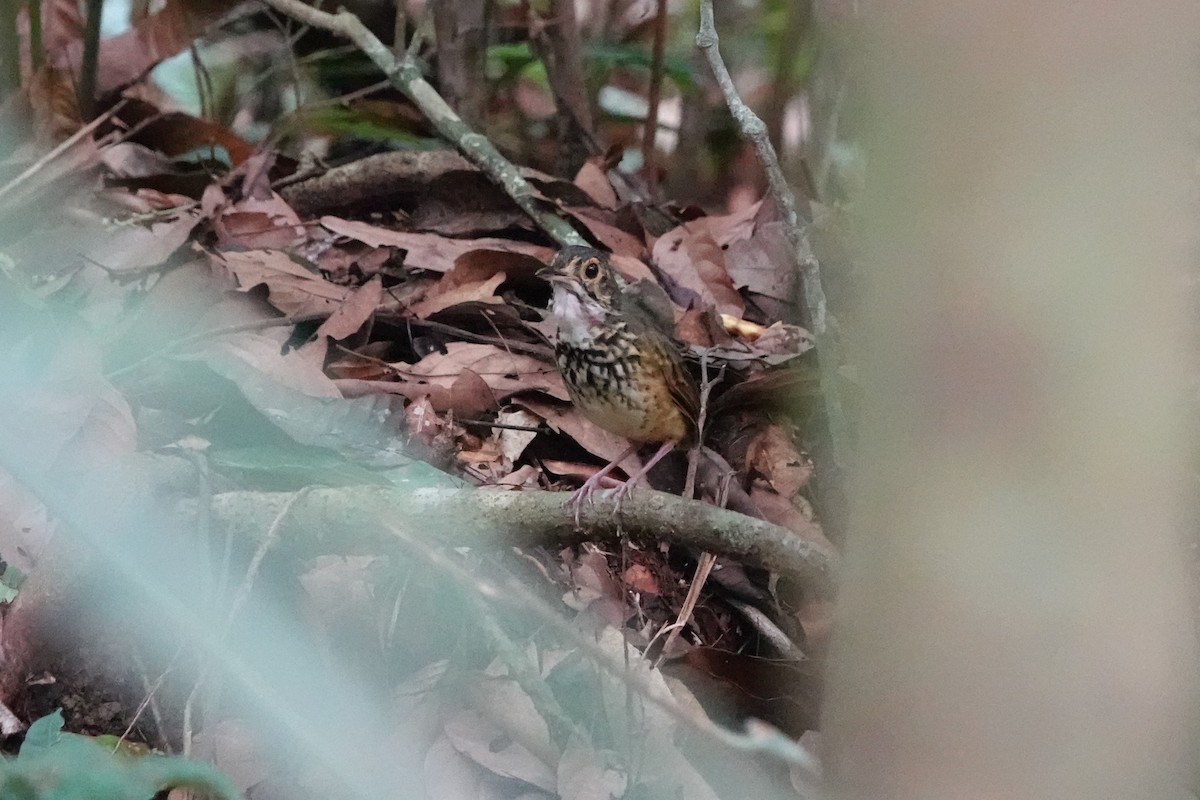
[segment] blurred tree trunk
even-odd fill
[[[481,130],[488,98],[488,85],[485,73],[486,56],[488,41],[488,0],[435,0],[432,7],[437,48],[437,69],[439,89],[444,99],[475,130]]]
[[[1074,2],[919,2],[875,5],[863,18],[869,35],[854,45],[869,83],[869,195],[864,209],[873,282],[866,316],[868,352],[856,521],[849,544],[825,724],[830,767],[842,798],[1127,800],[1185,797],[1187,767],[1195,758],[1195,644],[1177,527],[1187,471],[1181,398],[1196,374],[1181,311],[1183,288],[1194,281],[1194,53],[1199,9],[1183,0],[1090,6],[1084,15]]]

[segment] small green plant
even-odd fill
[[[233,800],[239,796],[228,780],[211,766],[178,757],[153,754],[135,754],[130,750],[105,747],[97,739],[63,732],[63,716],[59,710],[32,723],[18,755],[14,758],[0,760],[0,798],[7,800],[149,800],[160,791],[176,788],[187,788],[216,800]]]

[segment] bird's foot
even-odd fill
[[[636,480],[628,480],[613,489],[604,489],[600,487],[605,480],[605,475],[597,473],[587,479],[580,488],[573,492],[565,505],[573,510],[576,525],[580,525],[580,518],[582,507],[585,502],[594,505],[594,496],[598,493],[607,498],[613,499],[615,503],[615,510],[619,511],[621,503],[631,492],[636,484]]]

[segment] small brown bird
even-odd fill
[[[637,450],[638,444],[659,442],[659,450],[613,495],[618,503],[656,463],[677,445],[688,445],[696,439],[699,404],[698,387],[683,365],[680,349],[668,333],[673,322],[668,301],[657,286],[628,285],[615,271],[605,253],[588,247],[571,246],[562,250],[548,267],[538,272],[553,284],[553,315],[557,323],[555,350],[557,364],[575,406],[593,423],[634,443],[628,450],[591,477],[567,501],[574,506],[577,522],[582,501],[590,500],[603,478]]]

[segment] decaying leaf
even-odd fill
[[[473,250],[490,250],[525,254],[546,263],[553,257],[554,249],[517,241],[494,238],[468,239],[454,239],[436,234],[398,231],[366,223],[342,219],[334,216],[321,217],[321,225],[334,233],[354,239],[375,247],[386,246],[407,250],[405,264],[436,272],[445,272],[451,269],[459,257]]]
[[[210,253],[210,259],[234,277],[241,290],[247,291],[258,285],[266,285],[271,305],[290,315],[331,315],[351,295],[351,289],[330,283],[315,272],[296,263],[284,252],[277,250],[253,250],[244,252],[231,251],[219,253]]]

